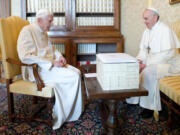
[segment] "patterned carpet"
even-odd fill
[[[0,85],[0,135],[101,135],[104,129],[101,123],[101,117],[99,112],[98,101],[93,101],[87,105],[85,110],[78,121],[65,123],[60,129],[54,131],[44,123],[32,122],[18,122],[18,119],[13,123],[8,122],[7,111],[7,104],[6,89],[5,85]],[[165,111],[161,112],[160,116],[160,120],[161,121],[157,122],[152,118],[144,120],[138,115],[142,110],[139,106],[135,106],[131,107],[123,101],[119,101],[118,104],[118,112],[117,110],[119,120],[122,125],[118,132],[119,135],[180,135],[180,119],[176,114],[174,116],[176,120],[176,124],[174,124],[172,129],[168,128],[166,124],[167,122],[167,117],[166,108],[163,107]],[[24,113],[22,108],[30,108],[31,104],[31,97],[24,96],[20,95],[15,95],[15,109],[17,113],[19,112]],[[44,110],[40,115],[44,118],[46,117]],[[120,115],[123,116],[121,120]]]

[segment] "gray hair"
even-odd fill
[[[53,13],[51,12],[47,9],[40,9],[36,14],[36,19],[39,18],[43,18],[49,15],[52,15],[53,17]]]

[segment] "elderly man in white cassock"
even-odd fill
[[[147,27],[143,34],[140,44],[140,50],[137,56],[138,61],[139,59],[140,67],[140,85],[144,87],[144,88],[148,90],[148,96],[136,97],[134,97],[126,99],[126,102],[130,104],[139,104],[143,108],[144,108],[142,112],[141,113],[142,118],[149,118],[153,116],[153,110],[160,111],[161,109],[160,95],[159,88],[159,79],[167,75],[169,66],[168,62],[175,54],[175,49],[180,47],[180,44],[175,34],[168,26],[163,23],[159,21],[159,14],[157,10],[153,8],[148,8],[143,12],[143,16],[144,22]]]
[[[41,77],[45,84],[45,85],[49,85],[54,87],[55,99],[55,103],[53,109],[53,130],[60,128],[62,124],[66,121],[73,121],[78,120],[81,114],[82,110],[82,101],[81,84],[80,71],[74,67],[70,66],[71,65],[66,66],[66,61],[62,54],[52,47],[51,43],[48,41],[47,32],[50,28],[52,24],[53,20],[53,14],[46,9],[42,9],[37,12],[36,17],[36,22],[24,27],[20,33],[18,40],[18,46],[17,44],[18,54],[20,59],[23,63],[30,64],[37,63],[40,68],[39,73]],[[23,79],[31,81],[34,81],[34,77],[32,73],[32,69],[26,68],[22,70],[23,75]]]

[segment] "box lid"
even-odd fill
[[[136,58],[129,55],[130,54],[122,53],[99,53],[101,54],[97,54],[96,57],[102,61],[104,63],[124,63],[133,62],[137,63],[138,62]]]

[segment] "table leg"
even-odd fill
[[[117,111],[117,101],[115,100],[108,100],[108,104],[107,104],[109,109],[109,113],[106,121],[107,131],[107,135],[113,135],[117,134],[117,130],[116,129],[118,125],[118,120],[117,113],[116,109]]]

